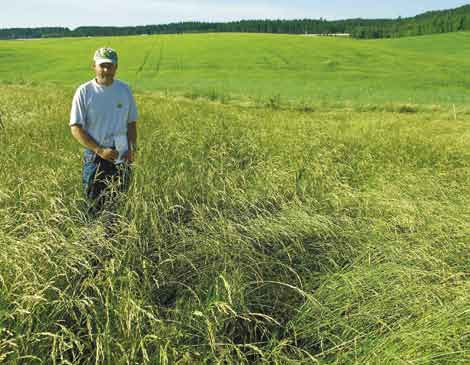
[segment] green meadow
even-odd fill
[[[166,364],[321,364],[375,364],[464,365],[470,361],[469,336],[470,155],[469,56],[470,32],[376,41],[280,35],[212,34],[14,41],[0,43],[0,364],[33,364]],[[114,212],[106,212],[95,220],[88,218],[81,185],[81,150],[69,132],[68,119],[72,95],[78,85],[92,78],[90,67],[93,50],[105,44],[116,48],[121,56],[118,77],[132,84],[139,108],[139,147],[131,189]]]
[[[135,89],[211,96],[221,98],[278,98],[320,104],[343,103],[380,104],[393,102],[418,104],[469,103],[467,90],[470,85],[470,48],[465,46],[470,40],[470,32],[387,40],[362,41],[349,39],[280,35],[234,34],[209,34],[148,36],[113,38],[58,39],[0,42],[0,79],[14,83],[22,82],[53,83],[57,85],[75,86],[90,78],[90,67],[93,50],[105,44],[119,49],[121,66],[118,76],[129,82]]]

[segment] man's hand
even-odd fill
[[[119,155],[117,150],[110,148],[100,148],[97,144],[87,133],[80,125],[72,125],[71,130],[72,134],[77,141],[84,147],[93,151],[99,156],[105,160],[111,161],[115,161]]]
[[[119,155],[117,150],[110,148],[98,148],[96,152],[99,156],[105,160],[111,161],[115,161],[118,157],[118,155]]]

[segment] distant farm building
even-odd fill
[[[348,33],[305,33],[305,36],[321,36],[338,37],[349,37],[352,35]]]

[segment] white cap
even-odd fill
[[[93,58],[95,64],[99,65],[103,63],[108,63],[117,64],[118,62],[118,57],[116,52],[114,49],[106,47],[102,47],[97,50],[96,51]]]

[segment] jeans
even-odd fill
[[[86,150],[84,155],[83,166],[83,172],[82,176],[84,192],[87,199],[91,204],[89,212],[94,214],[98,213],[104,209],[113,210],[115,206],[118,195],[127,191],[129,187],[131,178],[131,167],[129,163],[114,164],[113,162],[105,160],[91,151]]]

